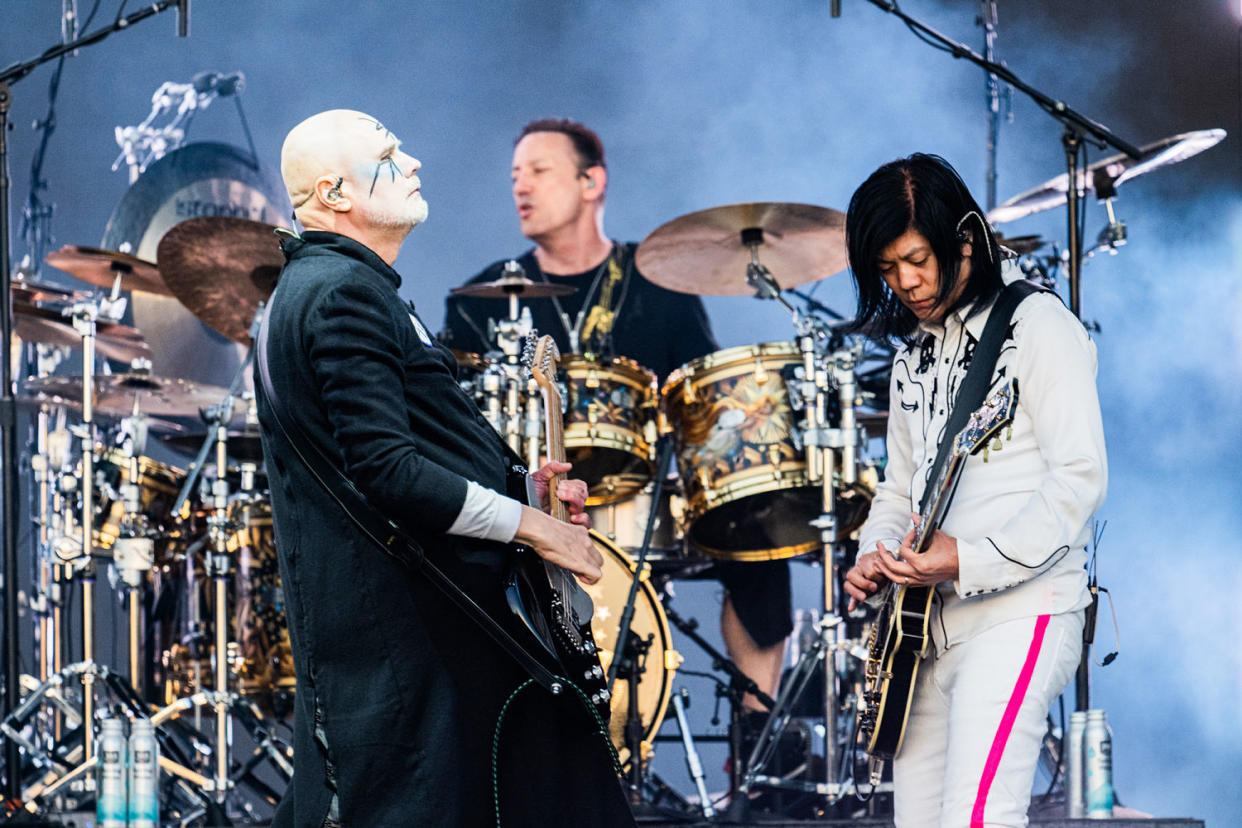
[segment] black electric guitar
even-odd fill
[[[564,676],[582,690],[595,706],[604,723],[610,720],[609,694],[605,674],[600,664],[590,625],[594,612],[594,603],[571,572],[538,556],[533,550],[521,549],[518,562],[510,576],[506,592],[509,606],[523,624],[564,669]],[[543,336],[528,356],[530,373],[540,390],[544,405],[545,435],[548,459],[566,462],[562,427],[562,397],[556,381],[556,368],[559,352],[552,336]],[[553,517],[568,522],[569,514],[566,504],[555,496],[558,476],[548,481],[550,510]]]
[[[934,587],[891,584],[886,589],[871,631],[865,677],[864,708],[860,711],[859,729],[866,741],[866,751],[872,757],[871,774],[873,783],[878,782],[884,761],[896,755],[901,746],[920,661],[930,645],[929,623]],[[1018,400],[1017,380],[1013,379],[990,395],[954,439],[952,453],[945,463],[937,480],[932,483],[934,494],[917,524],[911,547],[916,554],[923,553],[946,516],[967,458],[981,451],[986,463],[989,451],[1001,449],[999,432],[1012,423]]]

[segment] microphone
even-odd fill
[[[176,0],[177,20],[177,36],[183,38],[189,36],[190,14],[190,0]]]
[[[239,71],[224,75],[214,72],[204,71],[193,76],[190,82],[195,92],[199,94],[206,94],[214,92],[221,97],[235,95],[244,89],[245,78],[243,73]]]
[[[841,15],[841,0],[830,0],[830,16],[833,18],[839,18]]]

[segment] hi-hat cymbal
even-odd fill
[[[1227,135],[1224,129],[1209,129],[1175,135],[1141,147],[1138,160],[1121,153],[1098,161],[1079,173],[1079,191],[1095,191],[1099,185],[1097,179],[1108,180],[1114,187],[1126,181],[1159,168],[1185,160],[1219,143]],[[987,217],[991,223],[996,224],[1015,220],[1037,212],[1059,206],[1067,201],[1069,173],[1063,173],[1035,188],[1012,198],[990,211]]]
[[[167,417],[198,417],[201,409],[221,404],[227,398],[227,389],[174,378],[159,378],[140,372],[95,376],[95,399],[93,405],[95,411],[106,416],[127,417],[132,413],[137,399],[139,410],[145,414]],[[21,396],[29,400],[73,407],[81,407],[83,383],[81,376],[29,377],[23,384]],[[244,409],[244,402],[234,397],[234,410]]]
[[[260,463],[264,461],[260,434],[256,428],[228,429],[227,452],[228,456],[240,462],[249,462]],[[201,447],[206,437],[206,431],[191,432],[161,435],[159,439],[172,450],[191,455],[196,454]]]
[[[26,342],[36,342],[72,348],[82,348],[82,338],[75,329],[69,317],[64,316],[59,308],[35,305],[15,298],[12,304],[14,315],[14,331],[18,338]],[[151,351],[142,334],[135,328],[121,324],[98,321],[96,325],[95,348],[102,356],[127,363],[139,358],[150,359]]]
[[[171,295],[155,264],[125,253],[90,247],[67,245],[58,250],[48,253],[44,259],[46,263],[73,276],[81,281],[110,290],[119,274],[122,289],[162,295]]]
[[[657,228],[639,245],[635,260],[638,270],[652,283],[683,293],[707,295],[743,295],[755,292],[746,279],[752,249],[742,238],[762,238],[757,250],[759,259],[782,289],[788,289],[824,278],[847,268],[844,228],[845,215],[839,211],[807,204],[761,202],[736,204],[703,210],[677,218]]]
[[[249,345],[251,325],[259,305],[271,295],[285,260],[273,225],[232,217],[202,217],[186,220],[172,227],[158,243],[158,260],[171,294],[204,323],[235,342]]]
[[[450,290],[451,294],[460,296],[482,298],[505,298],[515,294],[521,299],[542,298],[572,294],[578,289],[571,285],[554,284],[545,282],[536,282],[524,277],[505,278],[461,286]]]

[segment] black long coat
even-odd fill
[[[297,677],[294,780],[273,824],[320,827],[336,791],[344,826],[494,826],[497,789],[503,826],[632,825],[603,740],[580,706],[530,685],[513,697],[526,678],[520,668],[435,588],[403,569],[365,539],[304,468],[279,433],[270,402],[259,388],[259,413],[270,480],[276,539]],[[271,306],[267,357],[273,385],[285,407],[371,502],[421,540],[429,556],[496,617],[506,618],[501,581],[508,553],[503,546],[445,535],[464,502],[467,478],[503,493],[511,455],[456,383],[454,357],[430,338],[416,315],[397,295],[401,277],[371,250],[345,236],[311,231],[282,244],[288,261]],[[493,741],[507,700],[499,751],[498,781],[493,779]]]

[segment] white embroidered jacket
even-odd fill
[[[1010,439],[985,462],[980,454],[969,458],[942,530],[958,540],[959,579],[937,585],[938,606],[932,619],[932,635],[939,651],[961,642],[998,623],[1018,618],[1075,611],[1089,604],[1085,566],[1093,515],[1104,500],[1107,481],[1106,453],[1096,385],[1096,351],[1084,328],[1055,295],[1043,293],[1028,297],[1015,312],[993,374],[994,388],[1016,375],[1019,401]],[[968,308],[949,315],[943,325],[922,323],[913,343],[896,354],[891,377],[886,469],[860,536],[860,552],[874,551],[878,540],[894,552],[913,523],[952,406],[991,308],[967,320]],[[1003,275],[1007,283],[1022,275],[1007,263]]]

